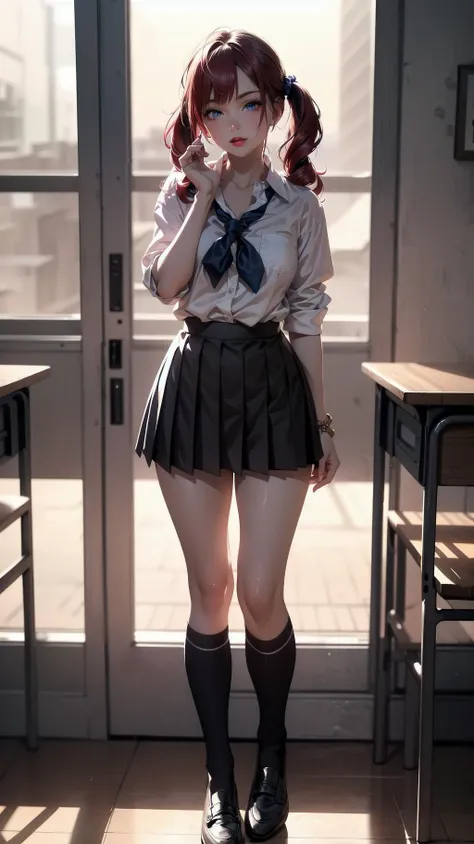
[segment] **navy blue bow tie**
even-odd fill
[[[230,267],[233,261],[231,247],[233,243],[237,241],[236,258],[236,265],[239,276],[255,294],[258,291],[265,271],[263,262],[257,250],[242,236],[251,224],[262,218],[275,192],[269,185],[265,191],[267,201],[261,206],[256,209],[248,211],[239,219],[234,218],[222,209],[215,199],[213,205],[217,218],[225,225],[225,234],[216,240],[206,253],[203,260],[203,264],[215,289],[223,275]]]

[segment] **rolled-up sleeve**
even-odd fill
[[[158,196],[154,211],[154,230],[152,239],[142,259],[142,277],[144,285],[150,290],[151,294],[165,304],[173,304],[188,292],[189,284],[175,296],[171,298],[162,297],[158,293],[156,283],[152,273],[152,267],[157,257],[161,255],[175,238],[186,217],[185,204],[180,201],[176,193],[176,187],[180,174],[176,171],[172,171],[167,178]]]
[[[284,321],[284,329],[290,332],[311,335],[317,335],[321,333],[323,321],[332,298],[326,292],[325,282],[331,278],[334,274],[324,211],[316,195],[308,190],[304,198],[298,247],[298,265],[296,274],[286,294],[289,308],[289,312]]]

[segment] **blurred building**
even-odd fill
[[[373,102],[373,64],[374,60],[375,10],[374,0],[341,0],[340,63],[340,125],[341,129],[340,170],[352,175],[371,172]]]

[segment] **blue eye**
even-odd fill
[[[250,110],[253,111],[261,107],[261,102],[259,101],[252,101],[245,104],[244,109]]]
[[[222,112],[216,109],[208,109],[210,110],[206,111],[204,116],[211,120],[216,119],[215,116],[219,116]]]

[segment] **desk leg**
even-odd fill
[[[30,508],[21,521],[21,533],[22,555],[30,557],[30,564],[23,576],[24,627],[25,643],[25,694],[27,746],[31,749],[36,749],[38,745],[38,691],[34,591],[32,527],[31,480],[30,435],[30,410],[29,391],[25,390],[23,394],[22,408],[19,414],[23,425],[23,437],[24,447],[19,453],[20,494],[28,497],[30,501]]]
[[[439,434],[436,429],[429,437],[426,473],[426,481],[423,500],[422,555],[421,565],[422,573],[422,624],[421,647],[421,675],[417,806],[416,837],[417,842],[429,842],[431,838],[432,777],[434,730],[434,710],[437,618],[436,613],[436,593],[434,585],[434,565],[438,488],[438,460]]]
[[[382,567],[383,518],[384,498],[385,468],[385,451],[381,445],[382,439],[382,414],[381,410],[382,398],[382,389],[377,385],[375,399],[374,450],[373,483],[372,532],[371,559],[370,627],[369,678],[369,688],[374,691],[379,663],[379,656],[381,648],[380,637],[381,628],[380,621],[381,613]]]
[[[383,603],[384,615],[384,632],[379,644],[379,662],[376,679],[374,702],[374,763],[379,764],[386,762],[389,726],[389,717],[390,697],[392,681],[392,633],[391,628],[387,621],[389,611],[394,607],[394,566],[395,544],[395,532],[392,526],[388,525],[387,530],[387,539],[385,585],[385,594]]]

